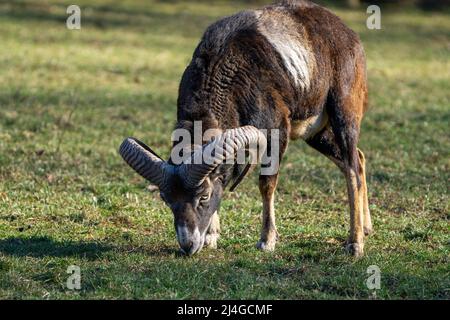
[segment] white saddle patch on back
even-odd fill
[[[302,89],[306,90],[310,88],[310,81],[315,61],[314,56],[309,47],[307,39],[304,39],[301,30],[301,25],[295,21],[289,12],[285,10],[280,9],[278,10],[268,11],[262,10],[257,13],[258,23],[258,30],[271,44],[280,55],[283,61],[285,67],[293,78],[294,83]]]

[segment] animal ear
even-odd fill
[[[201,184],[207,176],[223,163],[230,159],[236,158],[238,151],[250,147],[257,147],[259,155],[265,151],[267,142],[264,133],[255,127],[249,125],[246,126],[227,130],[210,142],[194,152],[190,158],[180,167],[179,171],[185,178],[185,184],[191,187],[195,187]],[[203,155],[207,155],[207,161],[199,164],[194,164],[199,160],[204,160]]]
[[[252,162],[248,162],[242,169],[238,174],[238,176],[234,181],[232,185],[229,190],[231,191],[229,192],[234,192],[234,191],[237,187],[243,180],[251,170],[249,169],[253,169],[252,166],[254,167],[255,166],[250,163]],[[243,167],[242,166],[238,166],[238,171],[239,169],[239,167]]]
[[[244,165],[236,165],[235,167],[235,171],[236,169],[234,176],[237,176],[229,190],[233,192],[237,187],[249,173],[253,171],[257,164],[261,159],[262,154],[258,154],[257,150],[251,149],[252,150],[247,150],[246,155],[246,156],[248,160],[246,164]]]

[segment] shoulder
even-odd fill
[[[229,40],[238,34],[243,31],[255,29],[258,18],[257,10],[248,10],[246,11],[242,11],[230,16],[221,19],[209,26],[203,36],[198,49],[202,51],[212,52],[219,51],[226,45]]]

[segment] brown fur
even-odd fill
[[[364,232],[369,233],[372,227],[368,205],[364,155],[357,147],[362,117],[367,108],[368,95],[364,51],[358,36],[342,23],[340,19],[329,11],[308,1],[286,1],[281,4],[267,7],[255,13],[246,12],[224,19],[209,27],[195,52],[191,63],[185,71],[179,90],[177,127],[191,128],[193,121],[203,121],[203,129],[215,128],[221,130],[247,125],[263,129],[280,129],[280,161],[287,147],[290,138],[303,138],[311,146],[329,158],[340,168],[346,179],[349,198],[350,216],[350,233],[347,248],[357,257],[363,253]],[[302,88],[297,87],[283,62],[282,56],[258,29],[258,23],[267,24],[267,30],[277,27],[288,31],[308,49],[308,80],[309,86]],[[263,201],[263,225],[259,247],[263,249],[273,249],[276,238],[275,214],[273,204],[278,175],[270,176],[261,176],[259,186]],[[236,170],[223,172],[224,185],[236,176]],[[323,122],[313,123],[314,118],[321,115]]]

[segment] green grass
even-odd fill
[[[234,193],[225,195],[221,211],[222,233],[218,250],[204,250],[192,258],[179,257],[171,215],[156,193],[146,190],[146,184],[120,158],[116,150],[124,137],[132,135],[140,138],[165,156],[169,155],[170,135],[176,116],[177,87],[182,73],[205,27],[220,17],[245,8],[261,6],[257,1],[223,2],[78,0],[83,11],[81,31],[70,31],[65,28],[65,9],[72,1],[0,1],[0,294],[1,298],[49,299],[140,298],[184,298],[365,299],[373,296],[365,284],[367,266],[378,265],[381,270],[381,288],[375,295],[381,299],[450,299],[449,220],[450,20],[448,14],[411,11],[382,12],[382,30],[368,30],[365,26],[366,11],[335,10],[361,36],[367,52],[370,84],[370,108],[363,123],[360,147],[364,150],[368,163],[368,181],[375,234],[367,240],[365,257],[356,260],[346,255],[342,247],[349,226],[344,179],[332,163],[301,142],[291,143],[282,167],[282,176],[277,194],[277,220],[281,239],[275,253],[261,253],[254,248],[259,236],[261,203],[254,174]],[[79,265],[82,273],[82,291],[66,290],[68,265]]]

